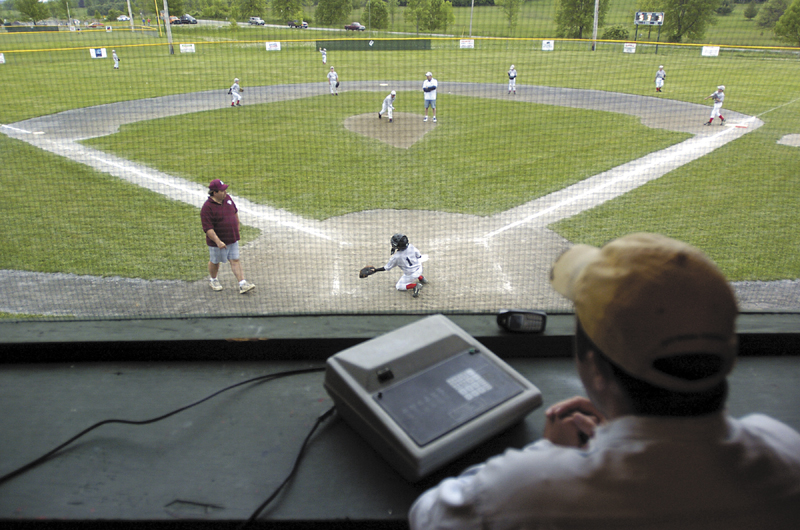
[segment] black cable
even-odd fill
[[[324,367],[301,369],[274,373],[256,377],[231,385],[208,396],[198,401],[158,417],[152,419],[140,421],[136,421],[116,419],[108,419],[95,424],[77,434],[68,440],[42,456],[15,470],[0,477],[0,485],[13,478],[37,466],[62,449],[81,437],[93,430],[103,425],[111,423],[117,423],[135,425],[144,425],[157,422],[179,413],[202,403],[222,393],[232,389],[255,381],[276,379],[288,376],[309,373],[324,371]]]
[[[254,521],[264,509],[280,492],[291,479],[295,473],[307,447],[309,441],[313,434],[322,422],[332,415],[335,410],[335,406],[332,407],[322,414],[321,414],[304,440],[297,455],[294,463],[289,473],[284,480],[273,492],[253,513],[238,529],[241,530]]]

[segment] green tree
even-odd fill
[[[425,23],[425,17],[429,8],[430,0],[409,0],[404,11],[404,17],[406,21],[415,25],[417,33],[422,29],[424,30],[426,26]]]
[[[557,0],[558,2],[556,9],[555,21],[557,26],[557,36],[561,37],[576,38],[582,38],[591,36],[594,18],[594,14],[595,0]],[[603,26],[604,19],[609,7],[609,0],[600,0],[598,10],[598,27]]]
[[[447,26],[455,22],[455,17],[451,2],[446,0],[430,0],[429,8],[427,16],[427,27],[428,31],[437,31],[446,32]]]
[[[271,6],[274,17],[281,21],[285,22],[291,20],[298,20],[302,18],[302,6],[299,0],[272,0],[272,4]]]
[[[14,3],[15,10],[19,12],[23,20],[31,20],[35,25],[37,21],[41,21],[49,17],[50,13],[46,5],[39,0],[16,0]]]
[[[495,0],[495,4],[501,7],[508,22],[510,32],[512,35],[519,19],[519,14],[524,0]]]
[[[755,0],[750,1],[744,11],[744,17],[749,20],[755,18],[759,10],[756,4]]]
[[[265,0],[239,0],[239,11],[244,20],[252,16],[257,16],[261,17],[265,13],[266,7]]]
[[[369,25],[369,29],[387,29],[389,25],[389,19],[387,5],[383,0],[368,0],[364,9],[364,13],[367,14],[367,21],[364,21]]]
[[[800,0],[794,0],[790,6],[786,10],[774,26],[773,32],[780,38],[791,43],[793,46],[800,46]]]
[[[108,11],[106,17],[107,15],[108,20],[116,20],[118,16],[122,15],[122,12],[114,8],[110,8]]]
[[[721,0],[654,0],[647,10],[665,13],[662,31],[670,42],[680,42],[685,38],[696,41],[702,39],[708,26],[715,23],[715,11],[719,5]]]
[[[773,28],[777,22],[787,9],[788,5],[787,0],[768,0],[760,9],[756,21],[759,26],[766,28]]]
[[[387,10],[389,15],[392,27],[394,26],[395,14],[397,13],[398,5],[398,0],[387,0],[386,2],[387,6]]]
[[[331,25],[344,22],[352,11],[352,4],[350,0],[320,0],[315,12],[315,18],[319,24],[327,25]]]

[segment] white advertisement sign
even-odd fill
[[[266,50],[269,51],[280,51],[281,49],[281,43],[279,42],[267,42],[266,45]]]
[[[708,56],[710,57],[714,56],[718,56],[719,54],[720,47],[718,46],[703,46],[702,49],[701,55],[704,56]]]
[[[96,49],[90,49],[90,53],[92,58],[105,58],[107,57],[106,50],[105,48],[100,48]]]
[[[195,46],[194,42],[189,44],[180,44],[180,52],[183,53],[195,53]]]
[[[463,49],[474,49],[474,39],[461,39],[460,42],[460,48]]]
[[[635,53],[636,51],[636,43],[624,43],[623,50],[624,53]]]
[[[112,32],[112,26],[106,26],[105,28],[106,32]]]
[[[543,41],[542,42],[542,51],[553,51],[554,49],[554,41],[552,40],[545,40]]]
[[[3,53],[0,53],[0,64],[5,64],[5,60],[4,55]]]

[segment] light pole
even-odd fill
[[[472,0],[471,4],[470,21],[469,32],[469,36],[472,37],[472,26],[474,7],[474,0]]]

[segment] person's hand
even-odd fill
[[[586,398],[577,396],[552,405],[545,412],[546,419],[544,437],[553,443],[559,445],[581,448],[585,447],[590,439],[594,434],[597,426],[605,423],[607,418]]]
[[[223,249],[227,248],[227,245],[221,240],[217,242],[217,246],[218,248]]]

